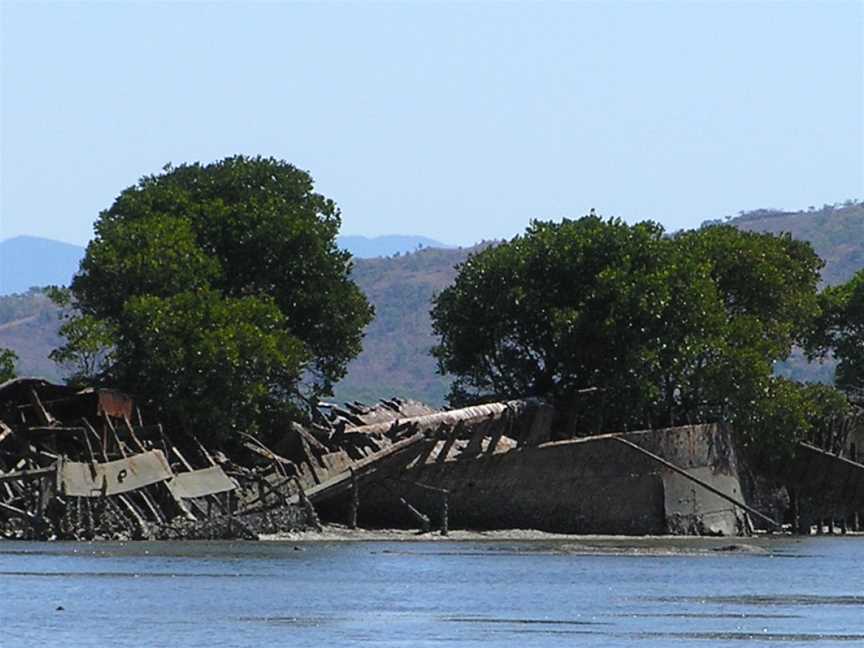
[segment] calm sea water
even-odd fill
[[[664,541],[644,546],[648,553],[625,548],[622,553],[584,554],[575,542],[375,543],[303,543],[72,544],[0,543],[0,640],[1,646],[208,646],[521,646],[718,646],[741,645],[825,646],[864,643],[864,538],[817,537],[757,541],[764,555],[730,551],[664,555]],[[702,550],[710,546],[696,541],[677,541],[673,547]]]

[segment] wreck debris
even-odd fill
[[[709,483],[693,475],[676,465],[649,451],[636,444],[624,437],[616,435],[612,437],[617,441],[641,453],[671,470],[683,476],[687,479],[697,484],[706,490],[724,499],[747,512],[758,517],[771,525],[775,528],[781,528],[780,524],[768,516],[764,514],[735,497],[713,486]]]
[[[799,443],[795,459],[789,466],[788,481],[796,485],[793,500],[794,523],[799,533],[809,534],[814,525],[818,534],[826,528],[833,534],[837,520],[841,529],[849,529],[851,520],[852,531],[860,524],[860,513],[864,508],[864,464],[807,443]]]
[[[348,527],[351,529],[356,529],[360,502],[359,495],[359,482],[352,466],[350,470],[351,480],[351,500]]]
[[[551,442],[555,411],[543,402],[529,399],[487,404],[440,412],[414,402],[391,399],[373,408],[357,403],[324,407],[315,424],[307,428],[289,421],[271,448],[256,436],[242,434],[242,449],[249,454],[240,461],[209,450],[193,437],[171,439],[160,425],[145,426],[131,397],[112,391],[71,389],[27,379],[0,386],[0,459],[6,479],[0,478],[0,517],[22,520],[36,535],[77,538],[110,537],[246,537],[257,529],[273,529],[280,524],[320,527],[319,510],[330,517],[341,509],[351,527],[358,525],[360,513],[372,520],[386,507],[380,496],[382,489],[394,497],[399,510],[390,513],[403,519],[406,513],[426,531],[435,523],[446,536],[454,513],[461,524],[470,519],[465,507],[483,508],[474,515],[495,515],[499,503],[521,490],[485,467],[531,463],[534,452],[561,458],[567,452]],[[482,483],[489,492],[479,498],[471,478],[466,485],[452,479],[462,471],[469,475],[486,470]],[[514,525],[524,526],[519,516],[503,511]],[[680,531],[700,530],[685,518]],[[189,452],[204,461],[196,467]],[[553,490],[548,499],[561,496]]]
[[[174,476],[166,459],[160,450],[152,450],[128,457],[103,463],[91,462],[87,463],[67,461],[60,457],[55,467],[58,493],[62,496],[93,497],[104,497],[134,491],[156,483],[171,480]]]
[[[258,539],[258,533],[246,522],[229,515],[224,515],[215,518],[203,520],[190,520],[183,517],[176,517],[171,522],[156,529],[153,535],[153,539],[160,540],[197,540],[204,539],[208,540],[233,539],[254,540]]]
[[[307,495],[305,490],[299,481],[295,476],[294,481],[298,491],[298,498],[303,510],[306,512],[307,517],[316,530],[320,532],[323,528],[314,506]]]
[[[528,527],[561,532],[618,533],[747,534],[753,518],[775,528],[779,525],[742,495],[736,455],[729,430],[715,424],[586,437],[555,441],[556,410],[539,400],[525,399],[440,411],[410,400],[390,399],[371,407],[355,401],[343,406],[324,404],[308,427],[289,421],[263,438],[243,433],[232,450],[209,448],[190,433],[173,434],[158,424],[146,425],[133,398],[115,390],[78,390],[33,379],[19,379],[0,384],[0,536],[23,538],[102,539],[183,539],[256,538],[258,534],[321,527],[321,519],[346,521],[350,529],[364,523],[420,526],[421,533],[436,528],[446,537],[452,524],[478,528]],[[856,429],[844,423],[822,435],[832,451],[847,447],[851,459],[815,446],[803,445],[788,479],[799,486],[793,498],[802,528],[823,527],[825,518],[837,518],[842,528],[858,525],[858,511],[864,510],[864,466],[854,460],[864,440]]]
[[[746,534],[746,521],[737,506],[711,492],[693,488],[692,475],[730,496],[740,492],[735,454],[727,431],[715,426],[690,426],[682,428],[628,433],[625,437],[653,454],[683,468],[689,475],[685,478],[642,453],[634,454],[611,435],[549,442],[464,460],[454,457],[440,463],[433,460],[369,482],[364,491],[363,508],[366,518],[384,526],[404,523],[402,497],[420,511],[431,513],[441,509],[440,494],[429,489],[428,485],[448,491],[448,524],[487,529],[526,528],[568,533],[657,534],[671,533]],[[443,527],[443,519],[432,520]],[[519,436],[518,424],[512,434]]]
[[[449,491],[444,489],[417,482],[411,482],[410,484],[415,487],[430,492],[439,494],[441,499],[440,526],[440,534],[443,536],[449,536]],[[423,519],[429,520],[428,516],[423,515]]]
[[[174,475],[166,480],[166,486],[178,499],[189,499],[204,498],[210,495],[215,495],[232,491],[236,488],[236,485],[217,464],[207,468],[185,472]]]
[[[87,539],[105,538],[130,539],[157,537],[160,529],[180,517],[192,522],[203,516],[195,506],[200,499],[235,490],[238,484],[215,465],[195,471],[172,442],[168,441],[160,426],[145,427],[131,397],[115,390],[88,389],[81,390],[27,378],[8,381],[0,386],[0,532],[7,537]],[[168,451],[183,459],[180,465],[170,465]]]
[[[421,533],[429,533],[431,526],[430,518],[419,511],[402,497],[400,497],[399,500],[419,523]]]

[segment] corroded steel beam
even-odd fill
[[[402,418],[391,421],[378,423],[350,428],[346,431],[346,435],[357,434],[371,436],[378,436],[386,434],[395,427],[413,428],[423,432],[436,429],[442,426],[447,427],[455,427],[457,423],[462,423],[466,430],[478,424],[499,420],[506,416],[520,416],[545,405],[542,401],[534,399],[525,399],[479,405],[414,417]]]

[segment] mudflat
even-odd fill
[[[483,531],[451,529],[446,537],[437,532],[420,533],[415,530],[386,528],[382,529],[351,529],[342,525],[327,525],[320,531],[313,530],[262,535],[259,539],[269,542],[302,543],[331,542],[395,542],[418,543],[488,543],[494,545],[506,542],[518,542],[518,551],[599,554],[636,554],[651,555],[722,553],[769,553],[778,540],[788,540],[789,536],[775,535],[765,535],[742,538],[667,535],[661,536],[582,535],[550,533],[531,529],[516,529]]]

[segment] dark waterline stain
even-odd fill
[[[522,628],[517,627],[506,631],[502,631],[501,634],[514,635],[538,635],[561,636],[573,636],[577,635],[582,636],[588,635],[599,636],[616,636],[605,631],[595,630],[561,629],[549,628],[544,629]]]
[[[705,619],[796,619],[805,618],[801,615],[791,614],[749,613],[694,613],[682,612],[680,613],[622,613],[609,615],[607,616],[618,618],[682,618]]]
[[[864,596],[854,595],[847,595],[827,596],[802,594],[796,595],[748,595],[726,596],[675,596],[653,597],[638,597],[643,600],[664,603],[681,603],[716,604],[784,606],[788,605],[811,606],[828,606],[832,605],[845,606],[864,606]]]
[[[259,623],[275,625],[281,625],[306,628],[327,625],[344,620],[344,619],[328,617],[304,617],[282,616],[249,616],[245,617],[239,617],[237,621],[248,623]]]
[[[817,642],[857,642],[864,641],[864,634],[828,634],[806,633],[769,633],[735,632],[642,632],[626,634],[626,636],[633,639],[704,640],[708,641],[793,642],[797,643],[804,642],[810,643]]]
[[[476,617],[468,616],[466,617],[441,617],[440,620],[444,622],[482,624],[502,624],[525,625],[563,625],[586,626],[608,626],[613,624],[605,622],[600,622],[562,619],[538,619],[487,617]]]

